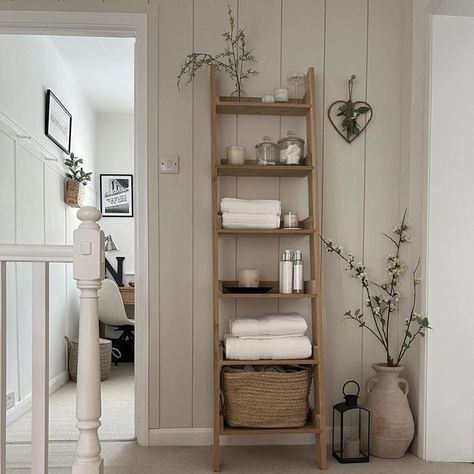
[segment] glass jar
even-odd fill
[[[287,131],[287,137],[283,138],[278,141],[279,155],[279,163],[282,164],[293,165],[297,165],[302,164],[303,160],[304,148],[304,140],[297,137],[295,131]]]
[[[271,137],[263,136],[263,141],[255,146],[257,163],[259,165],[274,165],[277,163],[278,151],[278,146],[271,141]]]

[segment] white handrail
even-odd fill
[[[73,245],[28,245],[22,244],[6,245],[0,245],[0,261],[11,262],[56,262],[73,263]]]

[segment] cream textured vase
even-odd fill
[[[370,411],[371,417],[370,448],[370,454],[383,458],[400,458],[404,456],[414,436],[414,422],[407,398],[409,387],[407,381],[399,376],[404,367],[389,367],[385,364],[373,364],[372,366],[377,375],[369,380],[367,385],[368,397],[367,407]]]

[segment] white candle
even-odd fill
[[[288,102],[289,100],[289,93],[288,88],[276,88],[274,89],[274,93],[275,101],[278,102]]]
[[[243,165],[245,161],[245,153],[246,149],[244,146],[234,145],[232,146],[228,146],[227,149],[227,156],[228,164],[233,165]]]
[[[360,451],[360,443],[359,439],[346,439],[344,442],[343,457],[346,458],[355,458],[359,457]]]
[[[239,282],[239,287],[259,287],[259,274],[258,270],[252,269],[241,269],[238,274]]]

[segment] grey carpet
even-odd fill
[[[102,383],[102,410],[101,425],[99,432],[100,440],[130,440],[134,438],[134,387],[133,364],[124,363],[112,367],[110,377]],[[78,434],[75,424],[76,383],[69,382],[50,396],[50,433],[49,437],[50,441],[64,441],[77,440]],[[7,443],[26,443],[31,441],[31,411],[7,427]]]

